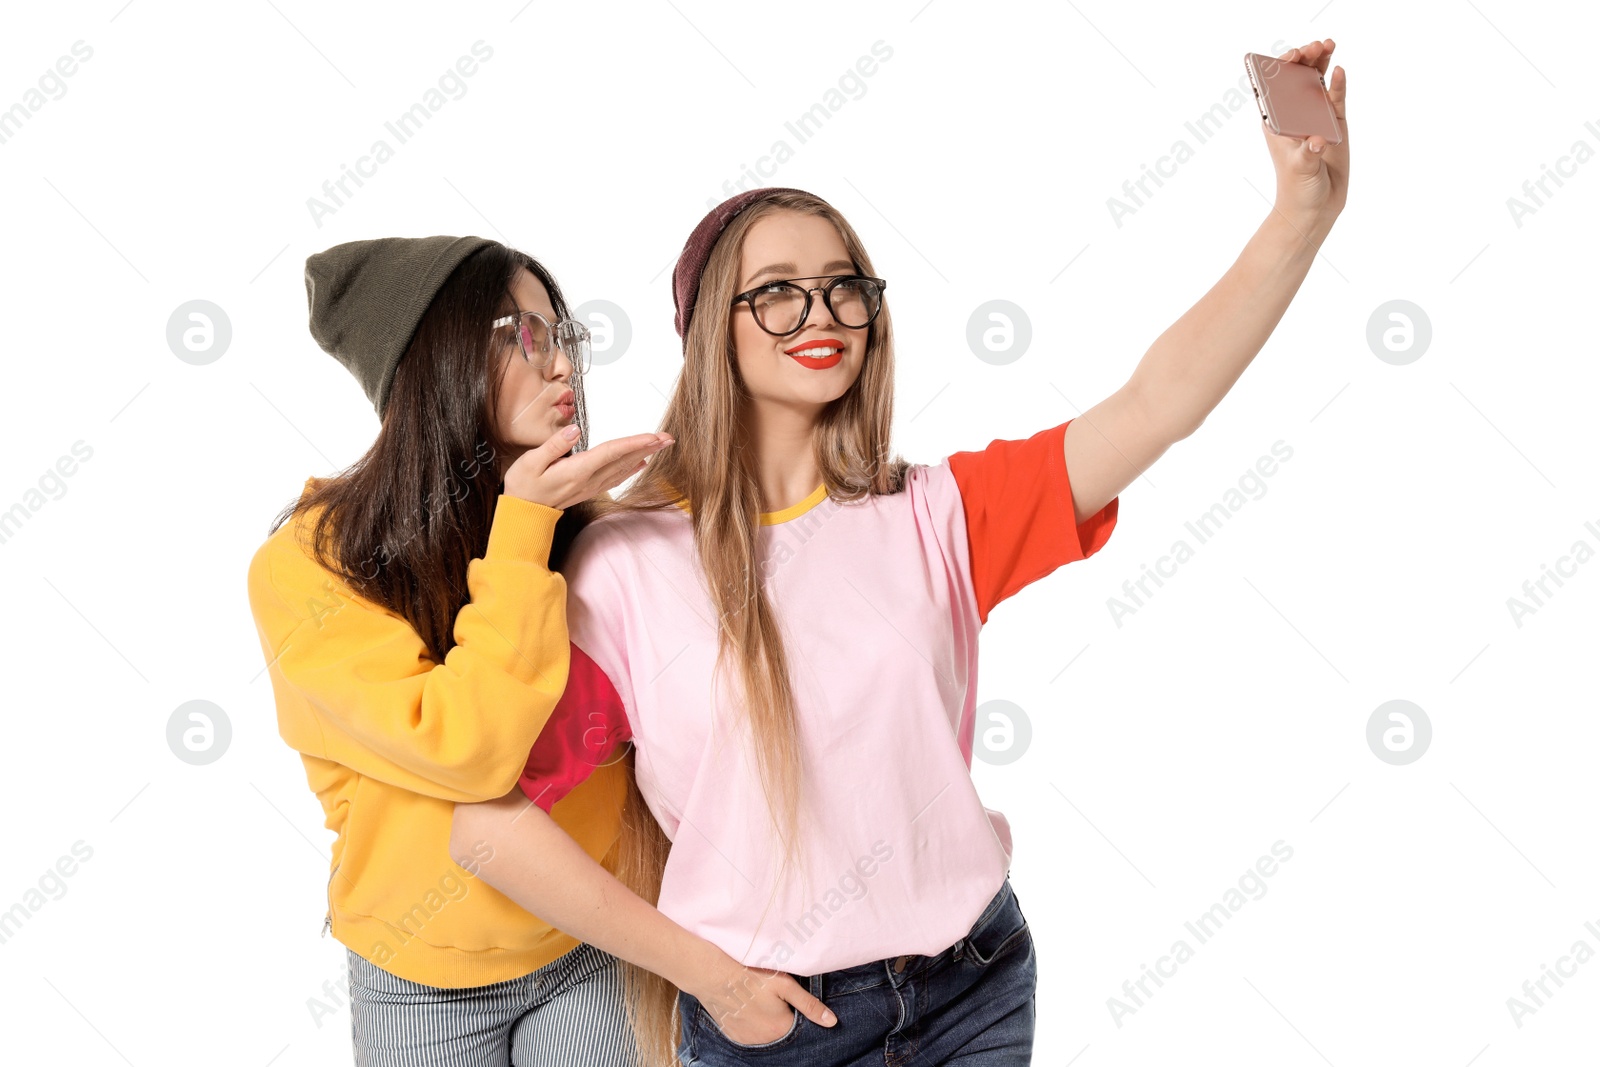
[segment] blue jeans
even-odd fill
[[[1028,926],[1008,879],[964,938],[935,956],[905,955],[797,979],[834,1012],[839,1021],[832,1027],[821,1027],[791,1008],[794,1021],[786,1035],[762,1045],[742,1045],[727,1038],[695,997],[679,991],[680,1039],[677,1054],[682,1064],[713,1066],[754,1063],[786,1067],[933,1067],[950,1063],[970,1067],[1026,1067],[1031,1061],[1035,1024],[1036,955]]]

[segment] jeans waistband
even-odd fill
[[[1008,876],[968,932],[955,943],[935,955],[907,954],[873,961],[811,976],[795,976],[815,996],[825,999],[825,994],[837,995],[889,983],[899,984],[915,975],[959,961],[970,937],[995,918],[1012,897],[1012,888]]]

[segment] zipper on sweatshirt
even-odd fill
[[[326,937],[332,931],[332,910],[331,891],[333,878],[337,876],[339,867],[336,865],[329,877],[327,891],[328,907],[323,926],[321,936]]]

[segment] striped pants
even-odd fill
[[[585,943],[565,955],[524,977],[483,986],[459,989],[438,988],[395,977],[354,952],[348,951],[350,1002],[356,1067],[629,1067],[638,1067],[636,1046],[624,1013],[620,966],[616,958]]]

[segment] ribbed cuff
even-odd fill
[[[505,559],[533,562],[548,566],[556,523],[563,514],[563,510],[517,497],[502,494],[498,497],[484,558],[488,560]]]

